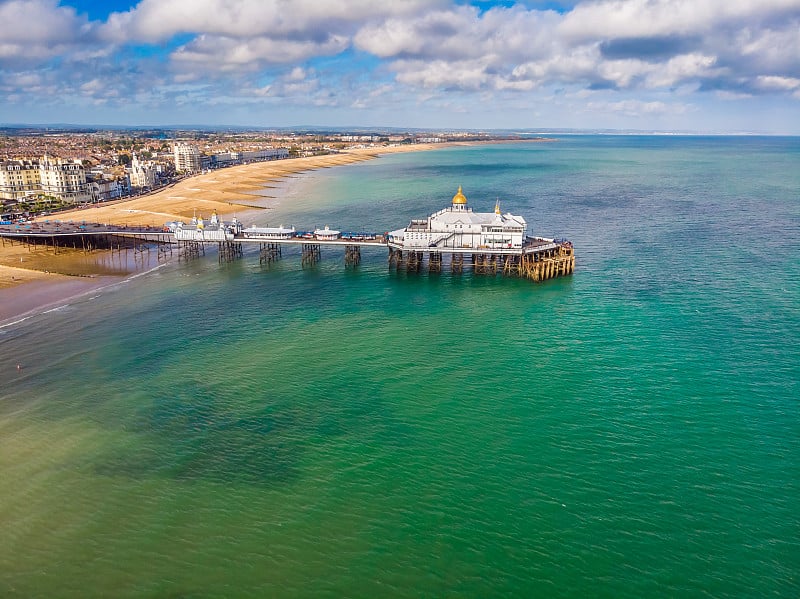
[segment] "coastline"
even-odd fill
[[[344,153],[255,163],[232,167],[187,178],[152,194],[97,207],[58,213],[58,220],[99,222],[132,225],[160,225],[171,220],[188,220],[196,213],[208,215],[214,210],[224,219],[244,210],[264,209],[255,203],[272,184],[319,169],[352,164],[373,159],[385,154],[422,151],[460,145],[472,145],[468,142],[445,144],[419,144],[408,146],[351,149]],[[45,249],[33,250],[24,244],[5,241],[0,246],[0,328],[30,317],[110,284],[122,281],[134,271],[122,267],[110,269],[105,263],[108,252],[93,252],[88,256],[80,250],[60,249],[57,255]]]
[[[352,164],[373,159],[385,154],[422,151],[446,147],[455,144],[417,144],[411,146],[353,149],[343,153],[260,162],[235,166],[189,177],[152,194],[106,205],[60,213],[59,220],[82,220],[115,224],[161,226],[167,221],[191,219],[195,214],[210,215],[214,210],[224,219],[244,210],[263,209],[256,201],[265,197],[263,191],[270,188],[270,184],[314,170]]]
[[[57,220],[97,222],[113,224],[162,226],[165,222],[191,219],[194,214],[209,216],[214,210],[222,218],[229,218],[242,211],[267,209],[256,201],[272,197],[263,193],[289,178],[320,169],[353,164],[373,159],[387,154],[415,152],[462,146],[488,145],[508,142],[501,140],[437,143],[355,148],[336,154],[261,162],[231,167],[189,177],[151,194],[88,208],[58,213]],[[46,249],[32,249],[23,244],[6,241],[0,245],[0,328],[20,319],[29,317],[113,282],[121,282],[136,271],[125,264],[111,264],[108,251],[97,251],[86,254],[80,250],[62,249],[56,254]],[[522,140],[522,143],[545,141],[537,140]]]

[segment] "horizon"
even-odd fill
[[[526,129],[458,128],[430,128],[391,126],[366,126],[362,125],[342,126],[309,125],[285,126],[239,125],[224,124],[214,125],[190,124],[165,124],[159,125],[145,124],[129,125],[125,124],[29,123],[0,123],[0,131],[6,130],[27,129],[46,131],[84,133],[97,133],[107,131],[120,131],[124,132],[143,131],[203,132],[216,133],[224,131],[238,131],[242,133],[252,133],[269,132],[314,135],[358,133],[365,134],[396,133],[431,134],[465,134],[507,136],[526,136],[546,135],[604,136],[623,136],[748,137],[799,137],[800,133],[770,133],[747,131],[697,131],[675,130],[599,129],[591,129],[547,127]]]
[[[0,109],[7,127],[63,126],[108,128],[394,129],[437,131],[611,132],[695,135],[800,135],[800,0],[743,1],[629,0],[538,1],[534,0],[409,0],[399,3],[295,1],[290,12],[277,0],[112,1],[72,0],[0,0],[0,26],[4,42],[0,57]]]

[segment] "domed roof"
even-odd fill
[[[467,205],[467,199],[462,192],[462,188],[460,185],[457,192],[453,197],[452,202],[453,205]]]

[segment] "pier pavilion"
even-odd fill
[[[470,266],[476,274],[502,274],[520,276],[538,281],[574,273],[575,258],[573,246],[569,241],[526,236],[527,223],[523,217],[502,212],[498,201],[492,213],[473,212],[469,205],[460,185],[449,206],[423,219],[413,219],[407,227],[390,232],[387,236],[390,266],[413,271],[423,269],[427,258],[427,269],[433,272],[441,271],[444,262],[443,257],[448,256],[451,272],[461,272]]]

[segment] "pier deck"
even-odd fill
[[[527,236],[521,248],[491,247],[403,246],[394,243],[384,235],[367,234],[368,239],[357,239],[341,237],[334,239],[320,239],[306,235],[283,238],[230,234],[224,241],[218,238],[206,239],[200,231],[191,239],[178,239],[176,232],[168,228],[121,226],[85,222],[77,223],[34,222],[21,224],[0,225],[0,238],[21,240],[26,243],[71,244],[88,250],[114,247],[114,238],[126,238],[163,245],[176,245],[184,250],[182,255],[188,259],[204,254],[203,246],[216,243],[220,250],[220,261],[230,261],[241,257],[243,245],[258,244],[262,263],[269,263],[281,257],[280,246],[300,246],[303,266],[313,265],[321,259],[320,246],[344,248],[345,264],[352,266],[360,264],[360,248],[389,248],[389,267],[413,272],[424,270],[439,272],[443,269],[443,256],[449,256],[446,266],[455,274],[471,268],[474,273],[491,275],[497,273],[540,281],[573,273],[575,264],[574,251],[570,242]]]

